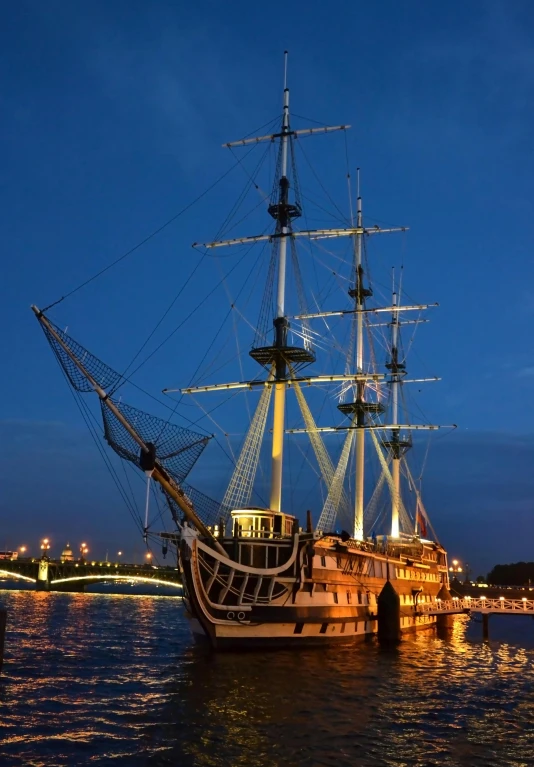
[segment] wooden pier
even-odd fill
[[[529,615],[534,618],[534,599],[523,598],[519,599],[508,599],[504,597],[494,598],[488,598],[484,596],[477,598],[466,597],[443,600],[438,599],[434,602],[418,604],[416,610],[418,614],[441,616],[459,614],[482,614],[483,634],[484,639],[489,639],[489,615]]]

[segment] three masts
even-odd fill
[[[296,183],[290,184],[288,165],[291,144],[301,136],[349,129],[348,125],[291,130],[286,52],[285,57],[282,125],[279,132],[229,143],[226,147],[237,147],[264,142],[279,142],[278,172],[268,210],[275,223],[275,231],[269,235],[250,236],[202,244],[207,249],[249,244],[269,239],[276,256],[275,314],[272,345],[253,347],[249,355],[267,369],[268,375],[264,385],[273,389],[270,510],[282,511],[284,437],[286,432],[286,391],[291,387],[296,389],[300,405],[304,396],[301,390],[304,382],[322,383],[327,382],[342,384],[342,400],[337,408],[349,419],[348,427],[335,427],[335,431],[349,430],[346,454],[350,451],[353,442],[355,472],[354,483],[354,508],[351,534],[355,541],[364,541],[365,475],[365,434],[370,428],[389,432],[388,438],[379,440],[388,457],[384,467],[391,493],[391,516],[390,537],[397,539],[400,533],[401,485],[401,460],[412,441],[404,436],[406,425],[399,424],[399,394],[406,372],[406,365],[399,355],[400,319],[402,312],[413,310],[421,312],[429,305],[401,306],[394,286],[391,306],[367,310],[366,303],[374,293],[365,284],[362,256],[364,237],[385,233],[406,231],[406,227],[364,228],[358,172],[358,187],[355,222],[351,213],[350,226],[342,229],[293,230],[293,222],[303,214]],[[289,317],[287,312],[286,289],[288,265],[288,246],[294,249],[296,239],[322,240],[342,237],[353,238],[353,283],[348,292],[354,304],[351,309],[296,314],[292,319],[302,322],[302,346],[288,346]],[[355,329],[346,356],[345,371],[340,375],[299,378],[297,372],[316,360],[307,326],[310,321],[341,314],[354,323]],[[364,331],[366,315],[380,312],[391,312],[391,343],[390,358],[386,365],[390,378],[364,366]],[[245,440],[242,455],[230,484],[233,488],[246,484],[243,474],[251,471],[250,463],[259,459],[259,450],[252,437],[264,436],[265,422],[258,427],[258,421],[268,416],[264,400],[260,402],[250,428],[251,439]],[[333,489],[334,476],[322,476],[331,497],[327,501],[327,518],[333,525],[337,508],[332,509],[332,492],[342,500],[338,486],[346,478],[338,470]],[[257,381],[185,388],[179,391],[190,394],[259,385]],[[391,389],[391,424],[379,423],[379,418],[386,410],[384,392],[376,392],[386,384]],[[252,488],[249,482],[246,493],[227,494],[223,504],[230,507],[236,500],[242,505],[250,502]],[[305,431],[315,431],[315,445],[322,430],[307,422]],[[374,399],[369,399],[371,381],[375,392]],[[418,429],[439,427],[418,424]],[[291,428],[293,435],[301,430]]]
[[[117,384],[110,371],[105,388],[100,367],[75,343],[34,307],[35,312],[72,386],[79,391],[95,390],[102,404],[106,441],[124,458],[137,464],[161,485],[180,533],[165,536],[177,544],[184,581],[186,603],[196,632],[210,638],[214,646],[257,643],[293,643],[299,639],[348,638],[348,634],[367,635],[376,632],[376,599],[386,581],[402,580],[407,599],[423,593],[421,579],[426,583],[428,598],[435,598],[447,584],[446,555],[437,542],[422,541],[418,534],[427,530],[428,518],[404,456],[411,443],[410,430],[439,428],[399,422],[401,386],[408,381],[399,341],[402,312],[426,310],[427,305],[401,305],[398,287],[394,286],[391,306],[368,308],[372,290],[366,285],[362,257],[364,238],[380,233],[401,231],[405,228],[364,227],[361,196],[358,189],[355,221],[345,228],[294,230],[293,223],[302,213],[296,180],[290,184],[290,168],[294,172],[292,144],[301,135],[342,130],[347,126],[291,130],[286,56],[282,122],[280,132],[239,141],[227,146],[279,141],[277,172],[268,212],[276,224],[271,234],[211,242],[203,246],[209,249],[270,240],[273,268],[265,290],[273,292],[275,311],[272,332],[258,336],[250,356],[266,370],[266,378],[180,389],[183,394],[233,389],[261,389],[260,397],[222,504],[218,507],[217,535],[213,518],[202,520],[200,495],[184,487],[184,480],[207,440],[180,432],[181,448],[161,447],[150,431],[139,430],[128,409],[111,396]],[[353,282],[349,290],[352,307],[311,313],[301,301],[300,312],[289,316],[286,291],[288,263],[292,262],[298,286],[300,277],[295,243],[303,238],[313,241],[347,237],[353,240]],[[316,529],[302,530],[293,516],[284,514],[283,489],[284,439],[287,432],[307,432],[319,465],[327,496]],[[343,374],[303,376],[302,369],[316,361],[310,322],[331,316],[342,316],[354,324]],[[380,483],[390,490],[391,523],[381,541],[364,530],[365,496],[365,434],[370,433],[381,468]],[[341,386],[339,409],[349,422],[340,426],[317,427],[302,390],[306,385],[334,383]],[[390,314],[391,346],[385,374],[377,373],[365,359],[364,333],[370,316]],[[269,509],[250,507],[261,448],[270,411],[272,415],[271,471]],[[345,476],[352,457],[355,473],[352,529],[341,537],[332,534],[338,514],[349,512]],[[345,439],[338,463],[335,467],[321,439],[321,432],[345,432]],[[286,428],[286,393],[293,388],[306,428]],[[410,519],[401,495],[401,466],[417,496],[416,511]],[[426,626],[430,619],[411,612],[404,628]],[[389,387],[391,424],[381,422],[386,409],[385,387]],[[290,320],[301,324],[296,336],[301,343],[290,343]]]

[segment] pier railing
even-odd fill
[[[525,598],[519,599],[507,599],[503,597],[492,599],[483,597],[481,598],[474,598],[467,597],[463,598],[454,598],[450,600],[442,600],[438,599],[434,602],[429,602],[421,603],[416,606],[416,612],[420,614],[438,615],[443,614],[475,613],[488,614],[492,613],[497,614],[530,614],[534,616],[534,600]]]

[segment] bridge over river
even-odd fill
[[[163,567],[150,564],[129,564],[91,561],[63,562],[44,557],[40,559],[30,558],[20,558],[11,560],[0,560],[0,578],[12,578],[33,583],[38,590],[51,591],[83,591],[86,585],[93,582],[116,581],[147,583],[170,586],[181,590],[181,582],[179,570],[175,567]]]

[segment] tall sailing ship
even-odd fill
[[[210,438],[127,405],[116,392],[126,379],[92,354],[50,320],[46,310],[32,308],[75,394],[94,392],[100,399],[105,439],[120,457],[147,474],[147,512],[142,533],[149,536],[148,503],[150,482],[160,484],[175,530],[160,534],[166,546],[175,546],[183,583],[184,602],[194,635],[208,640],[215,649],[330,643],[372,637],[383,626],[393,626],[393,635],[433,626],[436,618],[419,612],[418,605],[445,597],[448,590],[447,554],[434,535],[418,486],[407,459],[414,431],[441,427],[411,422],[402,409],[404,386],[432,379],[408,379],[401,338],[402,326],[419,322],[430,305],[402,303],[400,279],[394,279],[391,300],[385,305],[375,305],[365,266],[365,243],[370,237],[404,231],[404,227],[365,226],[358,183],[356,211],[342,228],[301,229],[295,224],[303,214],[293,147],[305,136],[346,130],[349,126],[323,126],[295,130],[290,126],[289,89],[284,81],[282,121],[272,134],[249,137],[227,145],[231,148],[266,143],[277,146],[274,180],[267,207],[272,223],[269,233],[208,242],[203,251],[267,242],[271,252],[258,324],[249,357],[259,366],[259,375],[251,379],[179,389],[181,396],[230,391],[260,393],[222,502],[217,502],[185,481]],[[308,310],[296,244],[325,245],[342,240],[350,244],[349,287],[343,304]],[[319,515],[314,524],[311,512],[301,509],[300,519],[284,510],[284,449],[287,439],[303,440],[307,435],[317,463]],[[347,325],[343,370],[321,373],[321,356],[330,340],[331,317]],[[340,422],[318,426],[305,392],[319,388],[336,401]],[[270,493],[267,503],[252,503],[263,442],[270,443]],[[374,361],[372,333],[388,334],[388,350],[383,371]],[[373,486],[366,474],[366,450],[380,470]],[[297,403],[302,427],[290,429],[286,413]],[[327,447],[337,434],[342,443],[336,462]],[[290,267],[297,300],[288,295]],[[290,313],[289,306],[298,304],[298,311]]]

